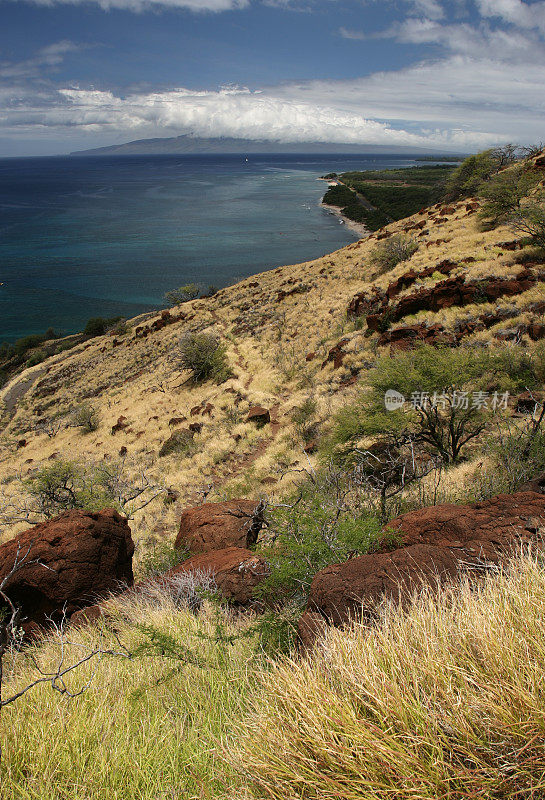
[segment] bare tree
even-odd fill
[[[373,447],[363,450],[356,448],[354,452],[359,458],[359,462],[355,468],[355,474],[362,484],[379,496],[380,505],[380,518],[384,524],[388,519],[388,501],[400,494],[411,484],[422,479],[440,466],[441,460],[438,456],[432,456],[416,449],[417,439],[409,434],[401,434],[388,437],[379,442]]]
[[[0,715],[3,708],[15,702],[39,685],[46,683],[50,685],[52,690],[71,698],[81,695],[90,685],[98,669],[98,663],[104,655],[121,655],[128,658],[130,654],[121,644],[119,651],[103,647],[101,639],[99,646],[87,651],[80,657],[70,661],[67,658],[67,642],[65,636],[65,619],[60,623],[52,626],[59,645],[59,655],[54,669],[44,669],[35,655],[29,651],[28,656],[36,674],[16,690],[8,694],[4,694],[5,676],[5,659],[9,654],[13,663],[23,644],[23,632],[20,624],[24,622],[22,608],[14,603],[10,596],[9,585],[13,578],[22,570],[32,565],[38,565],[51,571],[50,567],[31,555],[32,542],[24,552],[18,547],[11,570],[0,580]],[[68,676],[90,661],[97,661],[91,676],[76,688],[70,687],[66,680]],[[0,746],[0,761],[2,756],[2,750]]]

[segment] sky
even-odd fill
[[[410,147],[468,153],[510,141],[527,144],[545,140],[545,0],[0,0],[0,156],[59,154],[138,139],[186,134],[208,137],[225,136],[302,143],[310,141]]]

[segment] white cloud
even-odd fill
[[[437,57],[402,69],[376,73],[352,80],[291,82],[254,91],[237,87],[224,87],[214,91],[194,91],[182,87],[161,91],[135,91],[127,94],[65,85],[58,88],[44,78],[45,68],[53,70],[77,45],[62,40],[20,63],[0,63],[0,134],[22,136],[53,135],[65,140],[75,132],[120,140],[186,134],[205,137],[241,137],[286,142],[319,142],[421,146],[468,150],[511,140],[523,143],[542,140],[545,127],[545,97],[543,90],[545,55],[541,33],[526,24],[511,25],[509,16],[526,4],[516,0],[476,0],[483,15],[501,13],[501,25],[487,18],[476,24],[446,22],[439,14],[448,4],[440,5],[433,0],[411,0],[413,9],[426,7],[436,18],[412,16],[377,35],[398,41],[439,46]],[[337,32],[346,39],[365,39],[366,32],[342,27]],[[103,0],[107,2],[143,3],[150,0]],[[201,0],[212,3],[227,3],[233,0]],[[543,1],[531,6],[541,10]],[[174,3],[197,0],[165,0]]]
[[[442,5],[436,0],[411,0],[414,6],[414,10],[418,13],[424,14],[427,18],[437,20],[443,18],[445,15]]]
[[[249,0],[29,0],[35,4],[42,6],[52,6],[61,4],[82,5],[95,1],[103,10],[120,9],[135,12],[141,12],[155,8],[170,8],[185,9],[196,13],[203,12],[221,12],[246,8],[249,4]],[[11,0],[16,3],[23,0]]]
[[[124,96],[108,91],[73,88],[37,92],[9,97],[0,93],[0,128],[6,133],[22,132],[26,135],[37,129],[65,131],[122,135],[126,139],[177,135],[185,133],[206,137],[226,136],[288,142],[319,141],[323,142],[440,147],[461,150],[477,148],[508,140],[529,141],[542,139],[545,119],[545,101],[542,91],[543,63],[516,65],[455,55],[441,62],[422,64],[400,71],[379,73],[353,81],[316,81],[286,84],[254,92],[244,88],[227,87],[214,91],[194,91],[182,88],[159,92],[137,92]]]
[[[31,58],[18,62],[0,62],[0,78],[5,79],[16,79],[37,77],[44,67],[54,68],[62,63],[68,53],[81,51],[84,47],[68,40],[63,40],[47,46],[41,49]]]
[[[535,2],[531,4],[526,3],[521,0],[476,0],[477,6],[480,13],[483,17],[496,18],[520,28],[530,29],[535,28],[545,31],[545,2]]]
[[[352,40],[364,40],[368,38],[368,37],[363,31],[348,29],[344,27],[340,27],[338,32],[341,37],[345,39]]]

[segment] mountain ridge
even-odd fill
[[[184,134],[177,137],[160,137],[136,140],[124,143],[71,152],[70,156],[108,155],[173,154],[273,154],[300,154],[304,153],[337,154],[352,154],[363,155],[367,153],[420,154],[425,155],[438,153],[442,151],[425,148],[412,148],[397,146],[342,144],[314,142],[296,143],[281,143],[268,140],[252,140],[232,137],[204,138]]]

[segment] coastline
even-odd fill
[[[372,232],[361,223],[356,222],[343,215],[340,209],[334,206],[331,206],[320,201],[319,206],[329,213],[339,218],[347,228],[357,234],[360,239],[369,236]]]

